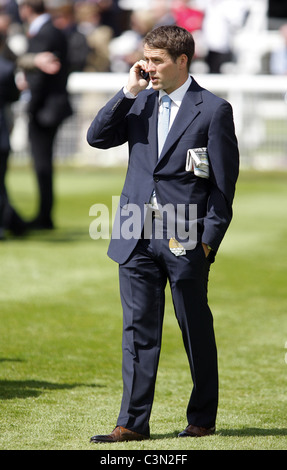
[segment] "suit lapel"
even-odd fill
[[[158,112],[158,92],[154,92],[156,93],[151,94],[147,105],[148,125],[148,140],[150,145],[151,151],[152,160],[154,164],[158,161],[157,148],[158,143],[157,140],[157,134]]]

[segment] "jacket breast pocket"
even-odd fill
[[[207,145],[208,137],[206,133],[204,132],[200,133],[195,133],[185,132],[184,136],[183,134],[180,140],[183,145],[186,145],[187,148],[193,148],[206,147]]]
[[[193,134],[187,133],[185,133],[178,142],[177,145],[177,150],[184,158],[185,160],[187,153],[188,149],[207,147],[207,145],[208,139],[206,134],[204,133],[200,134],[200,133]]]

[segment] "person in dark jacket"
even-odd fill
[[[42,53],[49,53],[56,57],[59,66],[55,73],[47,73],[36,67],[24,66],[25,75],[30,93],[30,100],[28,109],[29,115],[29,135],[32,156],[34,163],[38,183],[40,198],[38,213],[33,221],[29,224],[29,228],[42,229],[50,229],[54,228],[52,213],[54,199],[53,188],[53,148],[57,132],[63,121],[73,113],[66,88],[68,75],[67,48],[67,42],[64,33],[54,26],[42,0],[19,0],[19,10],[21,18],[28,27],[28,47],[27,54],[18,62],[20,66],[24,64],[27,57],[33,57]]]
[[[8,159],[10,152],[10,140],[9,138],[11,129],[10,125],[9,112],[9,108],[12,102],[17,101],[19,94],[15,81],[15,67],[14,63],[7,59],[2,52],[5,45],[5,35],[0,33],[0,118],[0,239],[5,238],[5,230],[9,230],[16,235],[20,235],[24,233],[26,226],[24,222],[13,207],[9,201],[5,181]]]

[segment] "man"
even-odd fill
[[[52,217],[53,201],[53,147],[58,128],[65,118],[69,117],[72,112],[66,89],[67,79],[67,46],[66,39],[63,33],[53,26],[50,16],[46,11],[42,0],[20,0],[19,5],[20,18],[29,25],[28,36],[28,51],[17,63],[24,68],[30,93],[29,112],[29,134],[32,156],[34,162],[40,196],[39,209],[36,218],[29,224],[29,228],[42,229],[52,229],[54,225]],[[43,63],[48,65],[48,70],[44,72]],[[50,70],[51,66],[54,71]]]
[[[164,290],[168,279],[170,284],[175,312],[181,330],[193,380],[193,388],[187,409],[188,426],[178,437],[203,436],[214,433],[218,402],[218,384],[217,355],[212,316],[207,302],[207,288],[209,268],[232,218],[232,206],[239,165],[239,156],[233,121],[232,109],[229,103],[200,87],[188,72],[194,52],[194,42],[191,33],[176,26],[162,26],[148,33],[144,40],[144,61],[139,61],[131,68],[127,86],[116,94],[97,115],[88,131],[88,144],[100,148],[108,148],[129,141],[129,163],[108,254],[119,264],[120,291],[123,310],[123,397],[116,428],[109,435],[97,435],[91,438],[91,442],[109,442],[144,439],[150,436],[149,422],[160,350],[164,304]],[[163,108],[166,94],[171,100],[169,131],[162,149],[157,149],[162,133],[161,122],[165,112]],[[136,207],[140,208],[138,237],[130,237],[126,228],[129,214]],[[143,78],[141,69],[148,73],[152,88],[147,89],[148,82]],[[189,235],[181,242],[175,235],[184,230]],[[176,222],[174,232],[170,228],[173,217]],[[182,222],[182,206],[187,219]],[[196,206],[196,215],[192,210]]]
[[[6,44],[6,35],[0,32],[0,118],[0,239],[5,239],[5,230],[9,230],[15,235],[22,235],[25,231],[25,223],[17,213],[9,201],[6,188],[5,181],[7,169],[7,165],[10,151],[10,131],[11,129],[8,117],[9,113],[9,107],[11,103],[18,100],[19,92],[15,83],[15,67],[14,63],[7,59],[3,53],[3,50]]]

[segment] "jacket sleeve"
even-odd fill
[[[204,222],[204,229],[202,241],[210,246],[216,253],[232,218],[232,206],[239,169],[239,154],[237,140],[234,127],[232,107],[228,102],[223,101],[221,105],[216,110],[212,118],[209,129],[208,140],[208,152],[211,170],[211,190],[208,202],[207,213]]]
[[[128,140],[127,123],[127,115],[131,108],[134,102],[134,100],[126,98],[123,90],[120,90],[99,112],[89,127],[87,134],[87,142],[93,147],[102,149],[106,149],[124,144]]]

